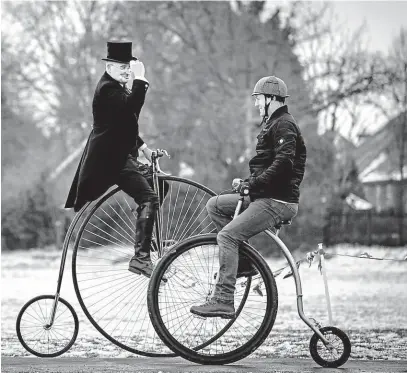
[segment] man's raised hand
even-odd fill
[[[130,61],[130,68],[136,79],[139,78],[145,78],[145,68],[143,63],[139,60],[135,61],[134,60]]]

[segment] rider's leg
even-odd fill
[[[237,204],[240,197],[236,192],[232,194],[227,194],[211,197],[206,204],[206,208],[211,219],[215,225],[219,233],[224,226],[228,224],[232,219],[234,215]],[[242,210],[246,209],[249,205],[250,201],[249,197],[245,197],[244,202],[243,200]]]
[[[151,241],[155,216],[158,206],[158,196],[152,188],[145,176],[140,173],[135,162],[128,161],[120,174],[118,184],[124,192],[134,198],[135,202],[138,204],[134,250],[135,248],[135,253],[129,264],[129,270],[135,273],[144,275],[150,278],[153,268],[150,257]]]
[[[236,209],[237,203],[240,197],[238,193],[229,194],[213,197],[209,199],[206,206],[208,213],[215,225],[219,233],[230,221],[231,221]],[[243,277],[254,276],[257,274],[257,270],[253,267],[251,262],[239,252],[237,278]],[[248,206],[250,202],[249,197],[245,197],[241,211],[244,211]]]
[[[291,218],[296,214],[292,207],[269,198],[261,198],[251,203],[246,210],[224,227],[219,233],[217,238],[220,251],[219,262],[220,260],[220,270],[213,298],[208,302],[200,306],[195,306],[191,308],[191,312],[202,316],[211,317],[218,316],[228,318],[233,317],[234,313],[234,295],[238,263],[238,251],[239,243],[246,240],[283,220]]]

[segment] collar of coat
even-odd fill
[[[262,126],[263,130],[267,130],[270,126],[273,120],[277,118],[285,113],[288,113],[288,109],[287,105],[283,105],[272,113],[272,114],[268,119],[264,118],[260,126]]]
[[[287,105],[284,105],[275,110],[272,114],[268,119],[266,123],[268,124],[274,119],[284,114],[284,113],[288,113],[288,109]]]

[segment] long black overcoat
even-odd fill
[[[73,207],[75,211],[79,211],[86,202],[95,200],[105,193],[112,185],[116,184],[119,172],[124,167],[128,154],[144,144],[143,140],[139,137],[138,117],[144,102],[148,85],[145,81],[137,79],[133,81],[131,94],[118,82],[105,72],[98,83],[95,92],[93,102],[93,116],[94,120],[93,127],[84,150],[66,201],[65,208]]]

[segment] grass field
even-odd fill
[[[352,342],[352,357],[366,359],[407,359],[407,261],[402,262],[382,261],[345,257],[334,257],[328,261],[326,265],[333,312],[333,324],[347,332]],[[51,249],[37,249],[26,252],[20,251],[2,253],[1,268],[2,289],[1,300],[2,356],[29,356],[19,342],[15,330],[15,324],[18,312],[28,300],[38,295],[55,293],[57,282],[61,252]],[[284,279],[279,275],[276,279],[279,292],[279,309],[275,325],[267,340],[252,356],[259,357],[309,357],[308,344],[312,333],[297,315],[295,288],[293,278]],[[79,334],[75,344],[64,356],[93,357],[124,357],[133,355],[116,347],[99,334],[86,318],[77,300],[72,283],[70,255],[68,255],[61,295],[76,309],[80,322]],[[303,289],[305,314],[316,319],[323,325],[328,325],[328,318],[322,278],[315,262],[310,269],[306,264],[300,267]],[[403,259],[407,253],[407,248],[355,247],[342,245],[328,250],[329,253],[338,253],[356,255],[366,251],[373,256],[380,257]],[[285,265],[284,259],[269,259],[271,270],[275,270]]]

